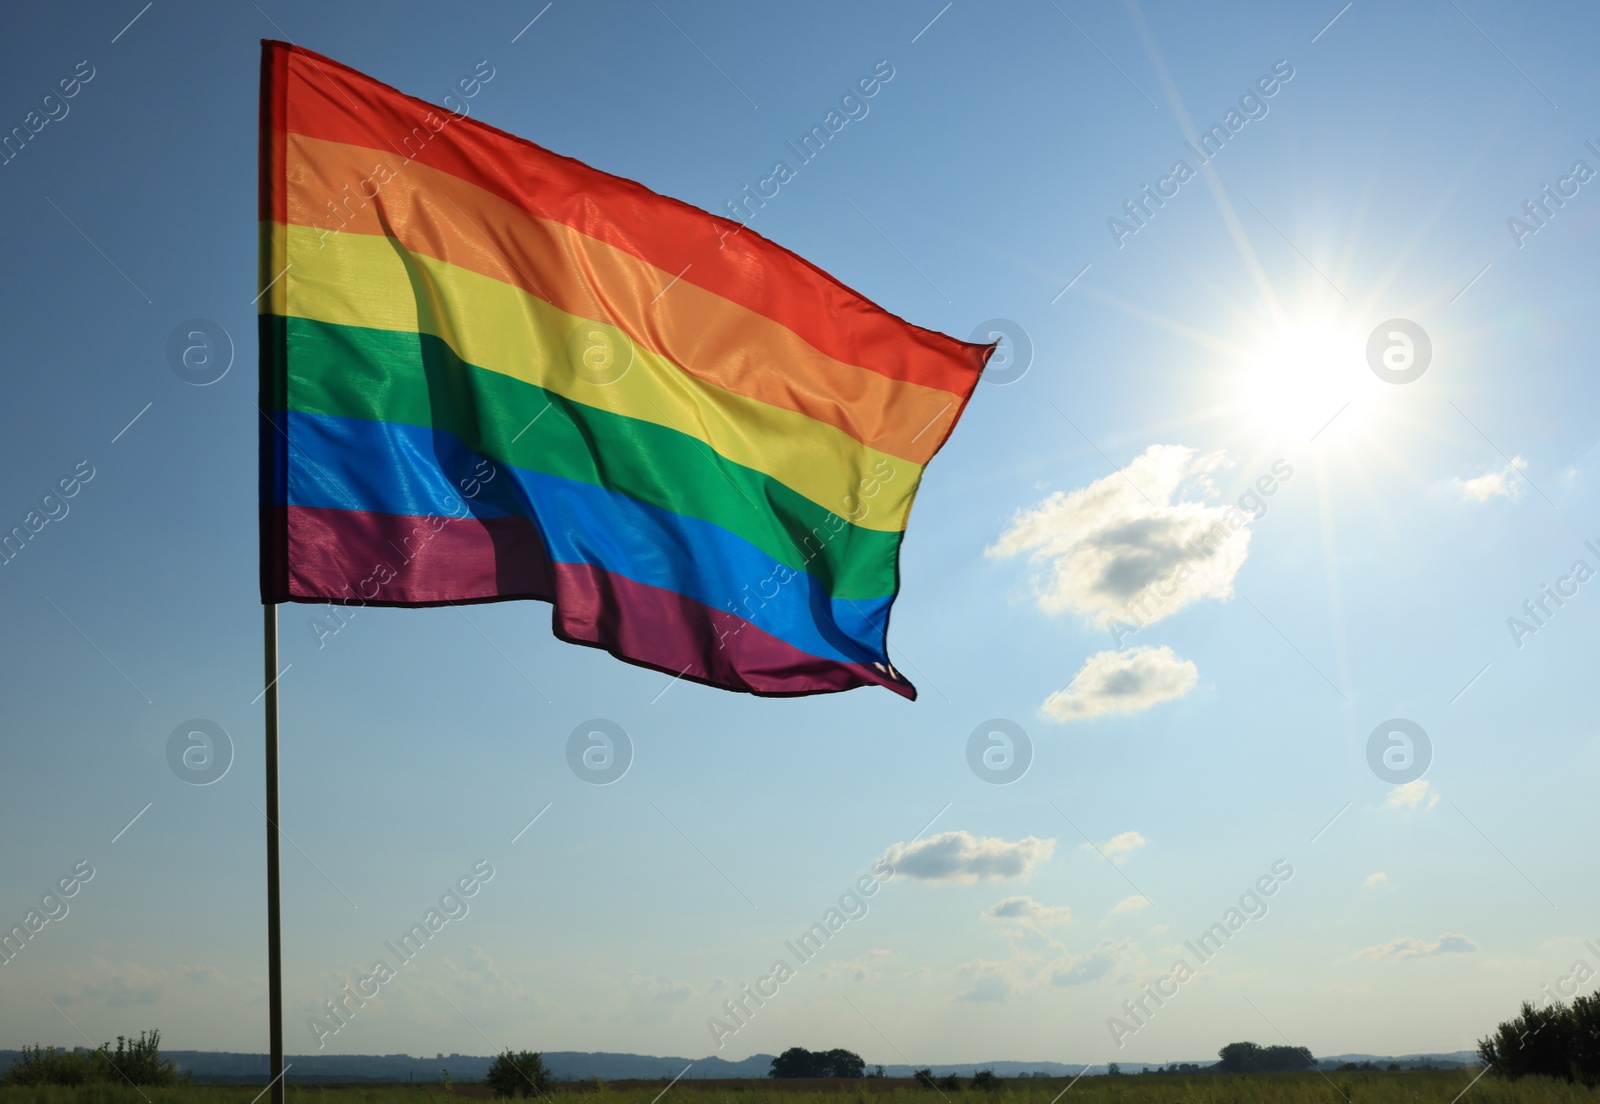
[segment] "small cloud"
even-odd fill
[[[1085,843],[1080,845],[1081,850],[1096,851],[1115,864],[1120,866],[1129,855],[1149,844],[1149,840],[1136,830],[1126,831],[1099,845]]]
[[[998,902],[986,910],[983,915],[991,920],[1022,923],[1040,927],[1064,924],[1071,920],[1071,909],[1067,906],[1047,906],[1028,896],[1012,896]]]
[[[1424,779],[1417,780],[1397,786],[1389,794],[1384,805],[1389,809],[1403,808],[1431,810],[1438,802],[1440,798],[1438,793],[1432,791],[1430,783]]]
[[[1525,478],[1520,478],[1518,474],[1527,467],[1527,463],[1520,455],[1512,458],[1506,466],[1468,480],[1453,479],[1452,484],[1460,491],[1464,498],[1482,503],[1499,496],[1517,502],[1524,496],[1527,483]]]
[[[990,975],[981,978],[968,990],[957,995],[954,1000],[958,1002],[975,1003],[997,1003],[1006,1001],[1009,995],[1009,986],[1005,979],[998,975]]]
[[[168,971],[151,970],[132,962],[117,965],[95,955],[90,969],[74,973],[79,986],[76,992],[64,992],[61,997],[63,1003],[70,1001],[99,1000],[108,1008],[151,1006],[162,1000],[170,975]],[[184,968],[180,973],[189,974],[193,972]]]
[[[1366,958],[1376,961],[1396,961],[1445,955],[1477,953],[1479,946],[1468,937],[1447,933],[1436,940],[1429,942],[1410,937],[1399,937],[1387,943],[1361,949],[1354,953],[1350,958]]]
[[[1205,501],[1217,492],[1209,476],[1229,464],[1221,452],[1202,455],[1195,448],[1160,443],[1149,447],[1122,470],[1071,492],[1055,492],[1030,510],[1019,511],[985,554],[998,559],[1026,555],[1035,567],[1034,590],[1038,606],[1047,613],[1074,612],[1103,627],[1118,619],[1149,625],[1202,598],[1231,598],[1233,581],[1248,554],[1250,518],[1236,507]]]
[[[1049,719],[1064,723],[1089,719],[1111,713],[1135,713],[1187,694],[1198,681],[1198,670],[1193,662],[1179,658],[1169,646],[1144,645],[1118,651],[1103,651],[1089,657],[1067,687],[1050,695],[1041,706],[1041,712]]]
[[[1148,907],[1151,903],[1149,899],[1141,895],[1133,895],[1124,899],[1111,909],[1110,916],[1117,917],[1136,914]]]
[[[1131,952],[1131,943],[1125,940],[1104,944],[1100,947],[1082,954],[1064,956],[1056,962],[1050,976],[1050,985],[1060,987],[1071,987],[1091,983],[1104,977]]]
[[[484,994],[497,994],[515,998],[530,996],[533,992],[520,982],[507,976],[496,967],[493,958],[479,946],[473,944],[469,946],[473,963],[463,968],[448,956],[443,956],[442,961],[458,986]],[[686,983],[680,983],[675,993],[671,984],[662,977],[647,982],[654,999],[672,1003],[687,999],[694,990]],[[629,979],[637,986],[643,980],[638,974]]]
[[[891,846],[882,857],[896,873],[915,880],[967,885],[982,880],[1029,879],[1037,864],[1053,855],[1056,841],[1030,836],[1014,842],[989,837],[977,838],[962,830],[939,834],[922,841]]]
[[[1385,886],[1389,884],[1389,880],[1387,874],[1383,872],[1375,872],[1367,877],[1363,883],[1365,887]]]

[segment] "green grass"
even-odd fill
[[[1490,1074],[1470,1086],[1474,1073],[1459,1070],[1236,1076],[1160,1076],[1084,1077],[1055,1104],[1339,1104],[1450,1104],[1459,1096],[1464,1104],[1600,1104],[1600,1092],[1533,1077],[1512,1084]],[[999,1090],[950,1093],[919,1089],[907,1083],[868,1080],[818,1087],[816,1081],[789,1088],[780,1082],[678,1083],[663,1096],[659,1104],[947,1104],[1051,1104],[1068,1085],[1068,1080],[1002,1080]],[[261,1087],[199,1086],[138,1090],[126,1085],[99,1084],[77,1088],[45,1087],[0,1087],[0,1104],[207,1104],[251,1104]],[[374,1085],[288,1086],[288,1104],[456,1104],[485,1099],[484,1086],[458,1083],[450,1095],[439,1085]],[[558,1085],[551,1092],[551,1104],[652,1104],[666,1082],[602,1085]]]

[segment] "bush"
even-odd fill
[[[944,1078],[940,1083],[940,1088],[948,1092],[959,1092],[963,1088],[962,1083],[958,1075],[951,1073]]]
[[[485,1083],[489,1086],[494,1097],[507,1097],[543,1095],[549,1086],[550,1076],[540,1053],[525,1051],[518,1053],[509,1049],[496,1057],[485,1077]]]
[[[991,1091],[1001,1088],[1000,1081],[992,1070],[978,1070],[973,1074],[972,1083],[974,1088]]]
[[[90,1056],[93,1052],[83,1050],[59,1051],[55,1047],[45,1048],[36,1045],[30,1049],[24,1046],[20,1057],[5,1072],[4,1083],[8,1085],[35,1087],[47,1085],[80,1086],[91,1080],[92,1065]]]
[[[174,1062],[159,1058],[160,1031],[152,1030],[140,1034],[136,1040],[119,1035],[115,1052],[108,1041],[92,1051],[80,1048],[69,1051],[41,1047],[23,1048],[20,1058],[7,1069],[3,1080],[5,1084],[34,1087],[46,1085],[81,1086],[104,1082],[162,1087],[175,1085],[179,1080]]]
[[[931,1090],[936,1088],[936,1083],[931,1068],[924,1067],[914,1070],[913,1074],[913,1078],[916,1084],[921,1088]]]

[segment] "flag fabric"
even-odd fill
[[[438,108],[301,47],[263,42],[260,220],[261,587],[264,601],[415,607],[530,598],[551,602],[556,635],[683,678],[756,694],[793,695],[879,684],[914,699],[915,689],[890,663],[885,642],[907,516],[924,467],[951,432],[993,350],[906,323],[755,232],[480,123],[462,96]]]

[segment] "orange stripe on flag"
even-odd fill
[[[903,321],[784,248],[735,223],[655,193],[637,183],[592,168],[494,128],[418,100],[325,57],[282,43],[265,43],[266,49],[286,55],[287,99],[271,121],[289,132],[368,148],[423,163],[485,189],[536,216],[560,222],[775,321],[837,361],[860,366],[887,377],[965,396],[979,375],[991,347],[962,341]],[[271,220],[286,221],[286,195],[272,196]],[[935,435],[941,444],[960,409]]]
[[[864,444],[921,465],[932,458],[940,433],[915,434],[955,405],[951,393],[896,380],[828,357],[790,330],[763,316],[561,223],[537,217],[450,174],[363,148],[290,134],[287,143],[287,217],[290,223],[317,229],[320,244],[336,234],[388,236],[413,253],[423,254],[528,291],[569,314],[615,325],[642,347],[656,352],[694,376],[728,390],[832,425]]]

